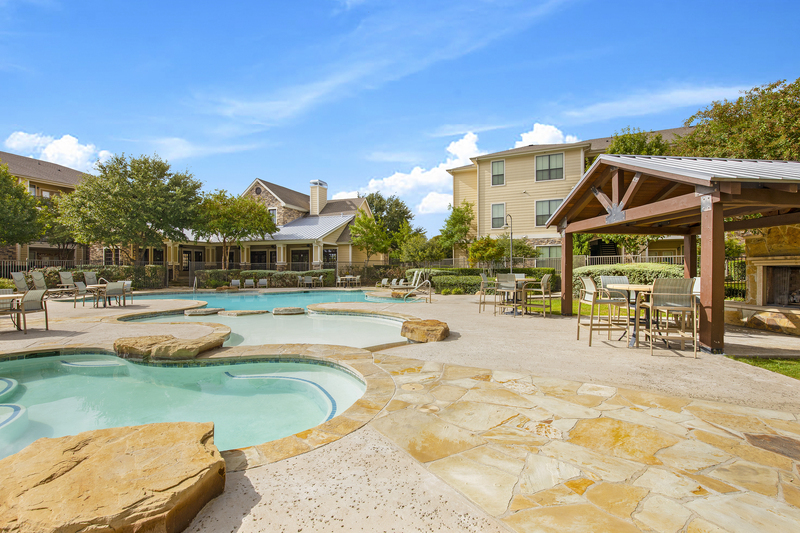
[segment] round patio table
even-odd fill
[[[633,322],[633,333],[630,337],[628,345],[629,349],[635,347],[638,339],[639,314],[638,301],[638,295],[642,292],[652,292],[653,288],[652,285],[640,284],[608,284],[606,289],[626,290],[634,293],[636,303],[635,314]],[[649,313],[649,309],[645,309],[645,323],[649,323],[650,318]]]

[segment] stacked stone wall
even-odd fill
[[[305,215],[304,212],[282,206],[281,201],[264,188],[263,187],[260,194],[256,194],[255,189],[257,187],[253,187],[246,193],[251,197],[270,208],[275,208],[277,211],[277,217],[276,224],[282,226]]]
[[[758,283],[757,276],[757,267],[753,264],[752,259],[774,256],[800,256],[800,225],[788,225],[767,228],[756,234],[745,237],[746,271],[747,278],[746,283],[746,303],[756,304],[756,296]]]

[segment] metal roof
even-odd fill
[[[75,188],[82,178],[84,173],[61,165],[15,154],[4,152],[0,152],[0,164],[7,165],[10,173],[15,176],[50,182]]]
[[[601,154],[592,166],[598,164],[602,161],[611,165],[618,163],[627,163],[651,170],[671,173],[708,181],[752,181],[791,182],[800,180],[800,162],[788,161],[687,157],[631,155]]]
[[[305,217],[299,218],[279,228],[281,230],[274,235],[272,240],[317,240],[332,232],[343,225],[348,223],[355,218],[352,214],[342,216],[331,216]]]

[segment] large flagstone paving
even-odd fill
[[[798,465],[800,445],[800,422],[793,413],[666,396],[645,392],[488,369],[426,362],[377,353],[374,362],[396,377],[402,376],[401,403],[384,411],[369,424],[425,467],[514,532],[746,532],[784,532],[800,530],[800,472]],[[417,397],[402,392],[415,388]]]

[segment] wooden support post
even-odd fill
[[[572,316],[572,288],[573,266],[573,237],[572,233],[563,232],[561,240],[561,312],[562,316]]]
[[[723,206],[721,202],[709,203],[701,214],[701,258],[700,339],[700,346],[705,350],[715,353],[722,353],[724,349],[724,266],[725,253],[724,242],[724,227]]]
[[[684,278],[693,278],[697,276],[697,244],[695,235],[684,235]]]
[[[612,201],[614,205],[619,205],[621,201],[624,189],[624,169],[618,169],[615,173],[612,178]]]

